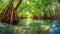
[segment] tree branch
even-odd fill
[[[16,7],[15,6],[15,10],[17,10],[22,1],[23,0],[19,0],[19,1]]]

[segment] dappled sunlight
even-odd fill
[[[50,27],[51,26],[45,25],[41,25],[41,26],[43,30],[48,30]]]
[[[32,14],[29,13],[29,11],[26,12],[27,18],[28,19],[32,17]]]

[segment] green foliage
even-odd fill
[[[52,12],[52,8],[50,11],[50,7],[48,8],[46,8],[50,5],[52,5],[53,6],[56,0],[51,1],[53,0],[24,0],[18,9],[17,12],[18,13],[25,14],[21,12],[24,12],[22,11],[26,12],[27,11],[34,16],[43,16],[45,11],[48,12],[46,13],[49,17],[50,16],[50,12]],[[43,7],[44,7],[44,8],[43,9]],[[41,10],[41,8],[42,8],[42,9]],[[45,9],[46,9],[47,10],[45,10]],[[22,16],[23,16],[23,15],[22,14]]]
[[[7,5],[8,3],[8,0],[2,0],[4,1],[1,0],[0,3],[0,14]]]
[[[47,12],[46,15],[50,16],[50,12],[53,12],[51,8],[53,6],[56,1],[57,0],[23,0],[21,4],[16,12],[19,16],[26,16],[26,12],[28,11],[31,15],[36,16],[44,16],[44,12]],[[2,12],[5,7],[6,7],[9,2],[8,1],[10,0],[2,0],[4,1],[0,0],[0,14]],[[14,4],[13,4],[14,6],[15,8],[18,2],[18,0],[14,0]],[[51,4],[51,7],[50,6]],[[47,8],[48,7],[50,8]]]
[[[19,16],[27,17],[28,18],[30,16],[44,16],[46,14],[49,18],[51,15],[50,14],[54,15],[59,14],[60,14],[60,5],[58,6],[56,6],[57,7],[53,10],[54,5],[55,6],[55,2],[58,0],[23,0],[21,4],[17,10],[16,12],[18,15]],[[31,33],[29,34],[40,34],[41,30],[43,33],[41,26],[42,25],[46,25],[50,26],[50,29],[53,23],[53,20],[42,20],[38,19],[40,20],[30,20],[32,21],[27,20],[29,21],[29,25],[31,29]],[[21,32],[19,27],[18,26],[17,30],[13,28],[16,28],[14,26],[10,28],[10,25],[7,30],[7,27],[5,25],[1,25],[0,23],[0,31],[2,32],[4,30],[6,34],[9,34],[7,33],[11,34],[12,31],[12,34],[14,33],[17,34],[21,33],[22,30],[22,34],[25,29],[27,34],[29,31],[30,33],[30,29],[28,27],[24,28],[21,28]],[[4,8],[8,5],[9,1],[10,0],[2,0],[4,1],[0,0],[0,14],[2,12]],[[26,19],[22,20],[24,19],[20,19],[19,23],[16,25],[21,26],[25,26],[23,27],[28,26],[26,25],[27,21]],[[14,5],[15,8],[18,2],[18,0],[15,0],[13,5]],[[60,27],[60,22],[59,20],[58,26]],[[54,11],[55,9],[56,13]],[[28,11],[28,15],[27,13]],[[15,32],[15,30],[16,30],[16,31]],[[44,32],[44,34],[45,34],[45,33]]]

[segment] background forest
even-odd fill
[[[18,15],[18,16],[22,17],[26,18],[25,17],[29,16],[30,17],[34,17],[35,16],[39,18],[40,16],[40,18],[44,16],[44,15],[48,17],[58,15],[60,11],[60,7],[58,1],[56,0],[23,0],[21,4],[16,12]],[[9,0],[0,0],[0,14],[5,7],[6,7],[9,2]],[[15,8],[18,2],[18,0],[14,0],[14,6]],[[56,9],[56,10],[55,11],[55,9]]]

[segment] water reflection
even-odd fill
[[[30,26],[29,27],[30,21],[30,19],[26,19],[26,27],[29,28]]]
[[[58,19],[57,20],[49,20],[49,19],[48,20],[38,19],[37,20],[33,20],[33,19],[27,19],[25,20],[26,22],[25,23],[28,24],[26,26],[28,26],[33,29],[32,30],[36,30],[36,34],[38,30],[41,30],[42,32],[39,32],[39,33],[42,33],[43,32],[43,33],[46,33],[46,34],[55,34],[55,33],[59,33],[59,31],[58,31],[60,28],[58,28],[58,22],[60,21]],[[46,32],[47,30],[48,32]],[[32,21],[29,20],[32,20]],[[30,22],[32,22],[30,23]],[[29,28],[27,27],[27,28]],[[37,30],[36,29],[37,29]],[[33,31],[34,32],[34,31]]]
[[[11,26],[7,26],[7,24],[2,24],[1,22],[0,27],[0,34],[3,34],[4,32],[8,33],[9,32],[13,32],[11,33],[15,32],[14,33],[18,32],[18,33],[22,34],[24,30],[24,34],[55,34],[60,34],[60,33],[59,33],[60,29],[58,26],[58,23],[60,23],[60,20],[48,20],[50,19],[46,20],[40,19],[35,20],[31,19],[23,19],[19,22],[20,24],[10,27]],[[25,23],[23,24],[21,26],[21,23]],[[7,30],[8,32],[5,31]],[[7,28],[8,28],[9,29],[7,29]],[[17,28],[19,29],[16,29]]]
[[[57,28],[58,24],[58,21],[60,20],[54,20],[53,23],[52,28],[50,30],[50,34],[55,34],[56,32],[57,31],[58,31],[58,26]],[[57,33],[58,33],[59,32],[57,32]]]

